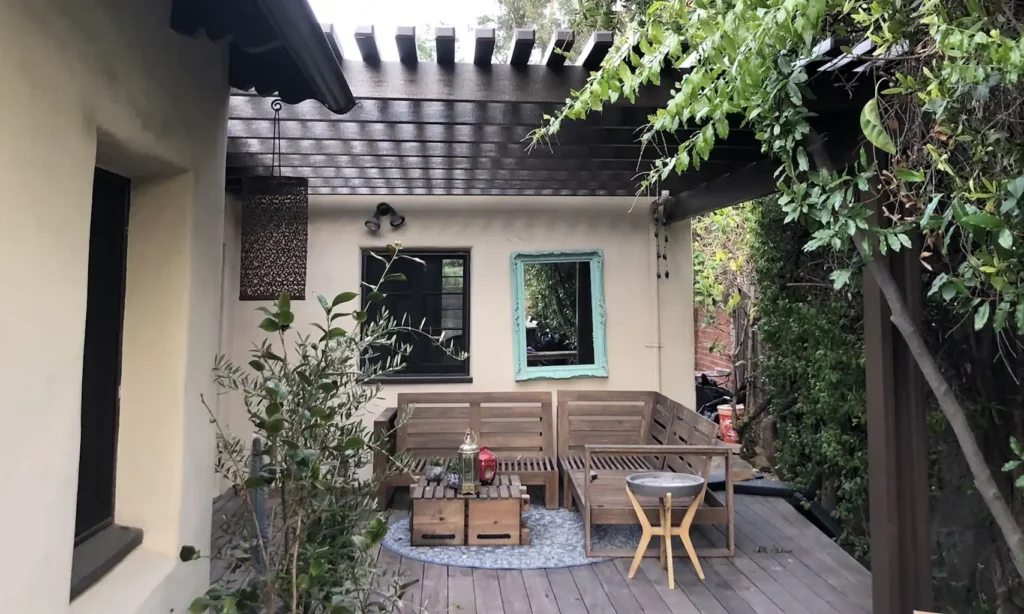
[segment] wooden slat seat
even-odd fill
[[[732,556],[734,549],[731,468],[731,451],[716,440],[716,424],[663,395],[649,392],[560,392],[558,396],[559,430],[559,462],[563,472],[563,503],[568,509],[574,501],[585,518],[585,549],[588,556],[633,556],[633,551],[620,550],[592,552],[590,537],[592,524],[637,524],[637,516],[626,491],[625,478],[631,474],[648,471],[667,471],[693,473],[707,478],[711,455],[725,456],[727,481],[724,500],[707,491],[694,516],[694,523],[726,525],[727,547],[698,551],[701,556]],[[639,497],[638,501],[651,523],[658,523],[660,504],[656,498]],[[680,523],[692,498],[673,500],[673,524]]]
[[[558,507],[558,465],[555,451],[552,397],[550,392],[470,392],[466,393],[403,393],[398,395],[398,408],[386,410],[375,421],[375,431],[392,434],[389,450],[391,454],[405,452],[416,461],[408,471],[395,467],[385,452],[379,452],[374,464],[376,474],[380,480],[378,506],[386,506],[392,488],[414,484],[430,459],[436,457],[452,459],[468,428],[477,434],[479,445],[488,447],[497,458],[499,474],[517,474],[523,485],[545,487],[545,506],[550,509]]]

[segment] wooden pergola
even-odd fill
[[[280,115],[280,164],[282,174],[308,178],[310,195],[411,195],[570,196],[632,196],[637,194],[638,173],[692,132],[687,128],[659,143],[638,143],[639,130],[665,101],[686,70],[666,69],[661,86],[648,86],[633,105],[621,101],[582,121],[564,124],[556,142],[527,151],[525,137],[582,85],[612,47],[613,33],[598,31],[586,42],[577,63],[569,65],[564,54],[578,44],[569,30],[557,30],[538,63],[529,63],[535,43],[534,30],[516,30],[508,64],[493,64],[494,29],[477,29],[471,63],[455,62],[455,28],[437,27],[434,62],[418,58],[414,28],[398,28],[393,42],[380,40],[372,27],[360,27],[354,34],[360,58],[343,58],[335,29],[324,32],[358,103],[352,111],[339,117],[314,100],[284,107]],[[868,275],[864,290],[868,409],[870,504],[874,612],[897,614],[932,607],[923,382],[889,315],[885,300]],[[681,176],[672,176],[657,188],[671,193],[670,223],[775,192],[777,164],[763,155],[754,134],[737,120],[725,142],[716,145],[710,160]],[[817,46],[815,56],[806,59],[814,129],[823,137],[829,158],[839,167],[850,161],[862,140],[858,113],[875,90],[869,42],[855,46],[850,54],[842,53],[840,41],[829,39]],[[275,115],[266,97],[276,92],[258,89],[231,93],[227,166],[230,188],[238,188],[248,176],[270,174],[274,160]],[[902,252],[890,263],[913,313],[921,315],[923,298],[916,258]],[[396,44],[400,62],[381,62],[379,44]]]

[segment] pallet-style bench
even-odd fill
[[[497,457],[499,474],[518,475],[523,486],[544,486],[545,506],[549,509],[558,508],[558,467],[556,458],[552,398],[550,392],[469,392],[465,393],[399,393],[396,407],[386,410],[374,421],[377,432],[396,432],[391,453],[407,452],[412,459],[405,470],[397,469],[386,454],[378,452],[373,468],[380,481],[378,506],[385,507],[394,488],[414,484],[431,458],[438,457],[452,460],[468,429],[477,434],[479,445],[488,447]]]
[[[655,393],[583,392],[565,395],[559,391],[560,447],[569,451],[560,458],[564,473],[567,505],[573,500],[585,518],[585,549],[588,556],[633,556],[633,550],[594,551],[591,546],[591,527],[595,524],[637,524],[637,516],[626,490],[625,478],[634,473],[649,471],[670,471],[692,473],[707,478],[711,456],[725,456],[726,489],[720,498],[709,491],[702,494],[703,499],[693,518],[693,523],[722,525],[726,528],[727,548],[699,550],[699,556],[730,556],[734,554],[733,502],[731,450],[716,441],[716,424],[663,395]],[[660,501],[638,496],[639,503],[652,523],[659,524]],[[672,524],[680,524],[691,499],[673,500]],[[596,425],[602,422],[617,424],[617,428],[610,425]]]

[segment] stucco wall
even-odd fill
[[[0,472],[0,525],[6,528],[0,555],[0,611],[51,614],[183,612],[194,595],[203,589],[208,572],[204,563],[181,564],[175,555],[183,542],[206,546],[209,536],[213,440],[199,394],[209,394],[209,367],[218,348],[221,244],[223,222],[224,150],[227,99],[226,52],[206,41],[185,39],[168,29],[171,0],[0,0],[0,80],[4,90],[0,127],[0,263],[0,281],[9,315],[0,320],[0,413],[7,470]],[[145,529],[144,544],[70,606],[68,600],[76,505],[82,362],[92,177],[96,165],[132,178],[121,407],[115,519]]]
[[[692,293],[681,292],[664,306],[679,315],[659,337],[657,285],[654,270],[652,229],[646,212],[647,202],[630,199],[453,197],[447,198],[407,197],[349,198],[311,196],[307,284],[310,300],[292,303],[299,324],[315,321],[321,313],[311,291],[331,296],[342,291],[360,289],[360,248],[382,246],[399,239],[406,248],[455,247],[470,248],[470,365],[472,384],[389,385],[365,420],[393,403],[399,391],[478,391],[587,389],[656,390],[662,386],[662,371],[668,366],[679,390],[693,389]],[[512,302],[510,256],[514,251],[597,248],[603,250],[609,377],[515,382],[513,373]],[[233,357],[242,364],[253,341],[264,338],[257,325],[262,317],[254,311],[261,303],[237,301],[231,317],[234,330]],[[380,200],[386,200],[408,219],[404,227],[394,232],[385,222],[379,234],[371,236],[362,224]],[[689,226],[684,233],[678,233],[671,281],[677,285],[693,279],[689,267]],[[244,437],[247,424],[237,399],[233,401],[229,419],[234,432]],[[237,243],[228,258],[239,259]],[[230,279],[236,299],[238,279]]]

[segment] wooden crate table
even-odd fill
[[[479,495],[462,495],[444,485],[428,484],[423,477],[410,490],[411,509],[410,524],[410,538],[412,546],[464,545],[527,545],[529,541],[529,532],[522,520],[521,514],[529,507],[529,498],[517,475],[499,475],[494,484],[481,487]]]

